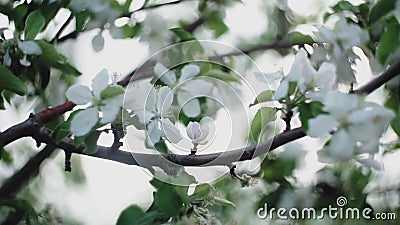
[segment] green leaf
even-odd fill
[[[349,11],[353,11],[354,5],[347,1],[341,1],[339,2],[331,8],[336,12]]]
[[[378,61],[382,64],[384,64],[390,55],[396,51],[400,45],[400,26],[397,21],[394,21],[388,25],[385,31],[382,36],[378,45],[377,52],[376,51]]]
[[[40,11],[41,10],[37,10],[33,11],[27,16],[25,24],[25,28],[24,32],[25,36],[25,40],[33,40],[37,35],[37,34],[41,32],[41,31],[45,26],[46,22],[44,17]]]
[[[313,38],[309,35],[306,35],[299,32],[293,32],[289,34],[288,33],[288,38],[289,42],[293,44],[310,43],[314,42]]]
[[[13,160],[13,159],[10,153],[3,148],[2,148],[0,152],[1,154],[0,153],[0,158],[5,164],[10,165],[12,164]]]
[[[251,127],[250,134],[253,139],[253,140],[257,141],[260,134],[267,124],[272,121],[276,119],[276,111],[274,108],[266,107],[261,107],[257,112],[252,122]]]
[[[165,215],[173,217],[179,215],[183,206],[183,202],[182,200],[176,191],[173,185],[167,184],[162,186],[164,187],[160,189],[155,193],[154,198],[155,203],[158,207]]]
[[[100,97],[103,99],[111,98],[122,94],[125,92],[125,89],[122,87],[118,85],[110,85],[100,93]]]
[[[84,27],[86,23],[88,18],[89,18],[91,14],[88,10],[85,10],[75,14],[75,18],[76,22],[75,21],[76,28],[76,32],[80,32],[84,30]]]
[[[259,94],[258,95],[255,100],[251,105],[250,103],[250,107],[258,104],[264,102],[273,101],[274,91],[272,90],[267,90],[265,91],[264,91]]]
[[[162,139],[154,145],[155,148],[158,152],[166,154],[168,153],[168,148],[163,139]]]
[[[173,29],[169,29],[178,37],[179,37],[180,41],[187,41],[196,40],[196,38],[191,35],[191,34],[182,28],[171,28]]]
[[[66,121],[64,121],[58,124],[54,130],[53,134],[52,135],[56,142],[57,143],[58,143],[64,138],[71,134],[70,129],[70,121],[68,120]]]
[[[390,99],[387,99],[384,106],[394,111],[395,113],[395,117],[391,122],[391,126],[392,128],[399,137],[400,135],[400,99],[397,95],[393,94],[391,94],[389,98]]]
[[[139,221],[147,214],[138,206],[136,205],[131,205],[123,210],[120,214],[119,216],[116,224],[119,225],[137,225],[144,224]]]
[[[382,17],[386,15],[395,9],[396,4],[396,0],[380,0],[374,5],[370,11],[369,16],[369,24],[371,24],[377,21]]]
[[[217,203],[225,206],[232,207],[236,209],[236,205],[232,202],[226,199],[218,198],[220,197],[215,197],[213,200]]]
[[[94,131],[88,135],[85,139],[84,143],[85,145],[85,149],[82,151],[86,154],[90,155],[96,153],[97,149],[97,142],[99,137],[101,133],[100,131]]]
[[[288,159],[280,157],[273,159],[264,160],[262,164],[263,171],[263,175],[262,176],[265,181],[269,183],[276,181],[280,181],[286,179],[284,178],[293,175],[293,171],[296,167],[296,161],[292,159]]]
[[[302,125],[303,128],[306,132],[308,129],[308,120],[309,120],[316,117],[317,115],[322,113],[322,110],[323,104],[319,102],[315,102],[307,103],[304,102],[299,105],[298,108],[300,114],[300,118]]]
[[[71,75],[78,76],[81,74],[76,68],[72,66],[67,62],[67,58],[61,54],[58,53],[54,46],[42,40],[37,40],[39,41],[35,41],[38,43],[42,50],[42,54],[37,58],[39,64],[49,67],[52,67],[58,69],[67,74]]]
[[[2,65],[0,65],[0,89],[5,89],[13,92],[19,95],[24,95],[26,92],[26,88],[23,82],[9,70],[6,66]]]
[[[123,32],[125,37],[129,38],[133,38],[138,35],[141,27],[141,23],[136,23],[135,26],[132,27],[127,24],[121,27],[122,31]]]
[[[205,183],[203,184],[197,185],[193,194],[190,196],[189,197],[191,201],[202,200],[203,200],[209,196],[212,192],[213,191],[213,187],[209,184]]]
[[[234,75],[220,70],[214,69],[211,70],[205,74],[203,75],[206,76],[211,77],[224,81],[229,81],[240,82]]]
[[[225,33],[229,30],[228,26],[226,25],[221,17],[221,14],[217,11],[215,11],[211,13],[207,19],[206,24],[208,27],[210,29],[214,31],[214,36],[217,37],[218,37]]]

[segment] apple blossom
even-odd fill
[[[307,91],[328,91],[333,89],[336,79],[336,71],[333,65],[328,63],[323,63],[320,67],[318,71],[313,68],[307,56],[307,53],[305,49],[301,48],[296,55],[294,62],[289,73],[282,80],[280,85],[275,92],[274,98],[278,100],[284,98],[288,94],[289,88],[289,83],[293,82],[296,83],[299,90],[303,94]]]
[[[71,122],[71,132],[77,136],[84,136],[99,122],[99,110],[102,115],[100,122],[103,124],[109,123],[115,120],[122,104],[123,96],[123,89],[119,87],[113,96],[102,95],[109,85],[108,84],[109,76],[107,70],[101,70],[92,81],[91,89],[86,86],[78,84],[71,86],[66,93],[68,99],[78,105],[85,105],[89,104],[91,106],[77,113]]]
[[[147,125],[147,143],[149,146],[153,146],[163,137],[172,143],[176,143],[180,141],[181,137],[178,130],[168,118],[164,118],[164,116],[170,108],[173,101],[173,94],[170,88],[165,86],[158,89],[155,89],[152,84],[146,82],[145,84],[129,88],[125,96],[124,107],[125,109],[130,110],[138,117],[140,123]]]
[[[326,94],[323,98],[324,107],[322,109],[326,114],[321,114],[316,117],[309,120],[307,134],[312,137],[324,137],[329,133],[333,133],[329,142],[323,147],[321,155],[326,156],[330,156],[333,160],[338,161],[350,159],[360,159],[362,154],[374,154],[378,152],[379,148],[379,140],[382,135],[389,125],[390,121],[394,118],[394,113],[380,105],[373,103],[364,101],[363,97],[352,94],[346,94],[335,91]],[[372,163],[370,156],[369,160],[357,160],[360,162]],[[377,168],[375,164],[374,168]]]
[[[179,79],[174,71],[170,70],[160,63],[157,63],[154,69],[155,74],[161,81],[167,85],[172,88],[176,86],[181,85],[177,90],[177,99],[178,103],[182,108],[183,112],[189,117],[197,117],[201,112],[200,104],[199,100],[194,97],[201,95],[209,94],[211,90],[211,84],[203,80],[189,80],[196,76],[200,73],[200,67],[196,65],[192,64],[185,65],[181,70]]]

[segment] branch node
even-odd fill
[[[72,172],[71,162],[71,158],[72,154],[70,151],[65,151],[65,171],[68,172]]]
[[[286,125],[285,132],[291,130],[291,120],[293,116],[293,111],[291,110],[287,112],[282,119],[283,119]]]

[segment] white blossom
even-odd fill
[[[358,26],[354,24],[348,22],[346,18],[341,14],[333,29],[329,29],[324,26],[319,26],[318,31],[314,33],[316,41],[329,44],[330,46],[330,55],[332,56],[331,60],[337,67],[338,81],[345,83],[357,82],[353,72],[349,58],[353,60],[357,57],[351,49],[356,46],[361,46],[369,40],[368,32],[362,29]],[[321,50],[324,48],[319,48],[317,52],[318,56],[313,58],[318,62],[322,61],[321,59],[325,57]]]
[[[141,34],[140,39],[141,42],[145,42],[148,44],[150,52],[153,53],[165,47],[169,44],[169,40],[171,36],[171,34],[169,30],[168,29],[166,21],[164,18],[157,14],[149,13],[146,17],[142,24]]]
[[[329,63],[323,63],[317,72],[311,64],[307,56],[307,52],[303,48],[298,51],[295,57],[295,59],[290,71],[283,79],[280,85],[275,92],[274,98],[278,100],[283,98],[288,95],[289,87],[289,83],[296,83],[297,86],[300,92],[304,94],[308,91],[329,91],[333,89],[336,81],[336,71],[333,65]]]
[[[199,123],[197,122],[189,122],[189,124],[187,126],[186,131],[187,135],[193,144],[196,145],[202,144],[202,145],[207,143],[208,141],[206,140],[210,130],[209,126],[207,124],[204,119]]]
[[[321,151],[323,156],[330,156],[334,161],[338,161],[350,159],[356,159],[360,162],[375,164],[371,167],[377,168],[376,163],[372,163],[371,158],[367,160],[358,160],[364,154],[376,154],[379,149],[380,138],[387,128],[390,122],[394,117],[394,113],[380,105],[373,103],[364,101],[363,98],[354,94],[346,94],[335,91],[326,94],[323,98],[324,105],[323,110],[326,114],[321,114],[316,117],[309,120],[307,134],[312,137],[324,137],[329,133],[333,133],[329,143],[325,145]]]
[[[174,71],[170,70],[160,63],[157,63],[154,69],[155,74],[160,80],[171,88],[178,87],[177,92],[177,99],[178,103],[182,108],[183,112],[189,117],[196,117],[200,115],[201,111],[200,104],[199,100],[194,97],[208,94],[211,90],[211,84],[202,80],[189,80],[196,76],[201,72],[199,66],[192,64],[185,65],[181,70],[179,79]]]
[[[170,88],[165,86],[159,89],[155,89],[149,82],[141,85],[129,88],[125,96],[124,104],[124,108],[132,111],[138,118],[140,123],[147,125],[147,143],[149,146],[153,146],[163,137],[172,143],[176,143],[181,140],[181,136],[178,130],[175,126],[169,119],[164,117],[164,116],[171,107],[173,100],[173,94]]]
[[[78,84],[71,86],[66,93],[68,99],[76,104],[81,105],[89,105],[91,106],[77,113],[71,122],[71,131],[74,135],[78,136],[82,136],[86,134],[96,125],[99,120],[99,110],[102,115],[100,122],[104,124],[109,123],[115,120],[122,105],[123,96],[122,93],[108,98],[102,99],[101,94],[108,86],[109,76],[107,70],[101,70],[92,81],[91,89],[86,86]]]

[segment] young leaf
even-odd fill
[[[226,206],[236,208],[236,205],[232,202],[226,199],[218,198],[220,197],[216,197],[213,199],[216,203]]]
[[[169,29],[178,37],[179,37],[180,41],[189,41],[197,39],[194,37],[188,32],[182,28],[171,28],[173,29]]]
[[[272,90],[267,90],[262,92],[256,97],[256,98],[254,102],[251,105],[250,103],[250,107],[263,102],[273,101],[274,91]]]
[[[204,74],[204,76],[212,77],[223,81],[230,81],[239,82],[239,81],[235,76],[231,74],[220,70],[214,69],[213,69],[208,72],[209,73]]]
[[[125,91],[125,89],[118,85],[110,85],[100,93],[101,98],[104,99],[111,98],[119,95],[124,93]]]
[[[298,109],[300,114],[300,118],[302,125],[303,128],[306,132],[308,129],[308,120],[309,120],[316,117],[317,115],[322,113],[322,110],[323,104],[319,102],[313,102],[309,103],[303,103],[298,106]]]
[[[81,73],[67,62],[67,58],[61,54],[58,53],[54,46],[42,40],[38,40],[40,41],[35,41],[38,43],[42,50],[42,54],[37,59],[39,64],[49,67],[52,67],[60,70],[65,73],[70,75],[79,76]]]
[[[85,139],[84,144],[85,142],[85,149],[82,151],[86,154],[90,154],[88,155],[94,154],[97,150],[97,142],[101,132],[97,131],[94,131],[88,135]]]
[[[294,44],[297,43],[310,43],[314,42],[313,38],[311,36],[303,34],[299,32],[293,32],[289,34],[288,33],[289,42]]]
[[[58,124],[54,130],[53,135],[52,133],[53,138],[55,138],[56,143],[58,143],[64,138],[71,134],[70,129],[70,121],[68,120],[66,121],[64,121]]]
[[[154,198],[155,203],[162,212],[168,216],[174,217],[175,216],[179,215],[180,212],[183,205],[183,201],[182,200],[176,191],[173,185],[168,184],[164,184],[163,188],[157,189],[159,190],[155,193]]]
[[[214,31],[214,36],[217,37],[218,37],[225,33],[229,30],[228,26],[224,23],[223,18],[221,18],[221,14],[217,11],[213,11],[215,12],[212,12],[206,22],[207,27]]]
[[[0,89],[5,89],[13,92],[19,95],[24,95],[26,91],[26,88],[23,82],[9,70],[6,66],[2,65],[0,65]]]
[[[45,19],[40,10],[37,10],[33,11],[28,15],[26,20],[24,33],[25,35],[25,39],[28,40],[33,40],[37,35],[44,27],[46,23]]]
[[[267,124],[272,121],[276,119],[276,110],[273,108],[267,107],[263,107],[259,109],[254,118],[252,122],[251,127],[250,133],[252,138],[256,141],[257,141],[260,134]]]
[[[199,185],[197,185],[194,192],[190,197],[189,195],[190,200],[194,201],[198,200],[202,200],[206,198],[212,193],[213,189],[211,185],[206,183]]]

